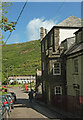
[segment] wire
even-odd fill
[[[27,0],[22,9],[17,19],[16,23],[16,25],[18,21],[26,5],[28,0]]]
[[[65,3],[65,0],[64,0],[57,10],[56,9],[56,17],[54,17],[55,21],[58,17],[57,16],[60,12],[60,11],[63,12],[61,10]]]
[[[16,21],[16,26],[22,13],[28,1],[29,0],[26,0],[26,1],[18,17]],[[6,44],[11,35],[13,31],[13,29],[8,36],[4,44]]]

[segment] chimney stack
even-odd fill
[[[41,27],[40,30],[40,39],[42,40],[45,36],[45,31],[43,27]]]
[[[49,34],[48,33],[48,30],[46,28],[45,30],[45,35]]]
[[[43,28],[42,26],[40,29],[40,40],[41,40],[45,37],[48,32],[48,30]]]
[[[58,51],[59,45],[59,29],[54,29],[54,50],[57,54]]]

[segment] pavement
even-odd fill
[[[82,119],[83,120],[83,118],[79,118],[81,117],[75,114],[75,116],[73,113],[66,111],[65,111],[61,109],[56,108],[52,106],[48,106],[48,105],[41,101],[39,101],[35,99],[33,101],[38,104],[50,110],[55,114],[56,112],[57,118],[66,119],[80,119],[81,120]]]
[[[36,100],[34,101],[41,105],[48,108],[50,110],[57,113],[57,115],[59,115],[61,119],[71,119],[69,120],[74,119],[78,119],[83,120],[83,118],[77,115],[67,111],[65,111],[61,109],[56,108],[53,106],[49,106],[43,102],[41,101]]]
[[[24,91],[19,88],[15,88],[15,89],[10,88],[7,90],[15,92],[17,97],[17,100],[14,106],[14,108],[11,112],[10,116],[8,117],[11,119],[16,119],[14,118],[18,119],[16,118],[25,119],[23,118],[27,119],[31,119],[31,118],[36,120],[37,118],[42,120],[43,119],[49,119],[60,120],[64,117],[58,113],[56,113],[56,112],[49,109],[45,106],[41,104],[40,104],[34,100],[33,101],[31,104],[28,98],[28,93],[24,93]]]
[[[43,106],[44,106],[53,111],[57,113],[58,114],[60,115],[58,116],[62,116],[59,118],[68,119],[74,119],[81,118],[69,112],[65,111],[64,111],[61,109],[56,108],[52,106],[48,107],[45,103],[40,101],[36,101],[37,103],[42,105]]]

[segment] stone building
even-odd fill
[[[35,86],[36,93],[36,97],[34,97],[38,100],[42,100],[42,86],[41,75],[41,71],[37,69],[36,76],[36,88]]]
[[[67,106],[69,111],[74,112],[74,114],[78,114],[80,115],[82,114],[83,116],[83,66],[82,68],[83,64],[83,28],[79,29],[76,33],[75,31],[75,40],[76,40],[74,44],[65,52],[66,58],[66,72],[67,88],[67,102],[68,102]]]
[[[66,46],[69,49],[72,44],[75,43],[75,37],[74,32],[76,32],[81,26],[81,19],[78,18],[73,16],[71,16],[59,24],[53,27],[46,35],[42,34],[40,34],[44,36],[40,36],[41,38],[41,61],[42,77],[41,75],[42,83],[42,89],[43,101],[47,103],[48,105],[52,105],[62,109],[67,110],[67,103],[66,105],[67,99],[67,89],[66,72],[66,58],[64,52],[65,50],[66,52]],[[71,43],[70,40],[70,36],[71,38]],[[65,42],[61,42],[65,40]],[[65,44],[65,48],[64,50],[64,46]],[[44,32],[44,29],[43,30]]]
[[[21,76],[12,76],[8,77],[9,83],[10,84],[15,81],[16,81],[17,84],[23,84],[33,82],[35,83],[36,82],[35,78],[36,77],[31,75],[23,76],[19,75]]]
[[[36,92],[42,94],[42,88],[41,75],[41,71],[37,69],[36,76]]]

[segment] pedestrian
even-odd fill
[[[31,88],[31,91],[29,93],[29,98],[30,102],[32,102],[33,96],[33,90]]]
[[[25,91],[27,91],[27,84],[25,84]]]

